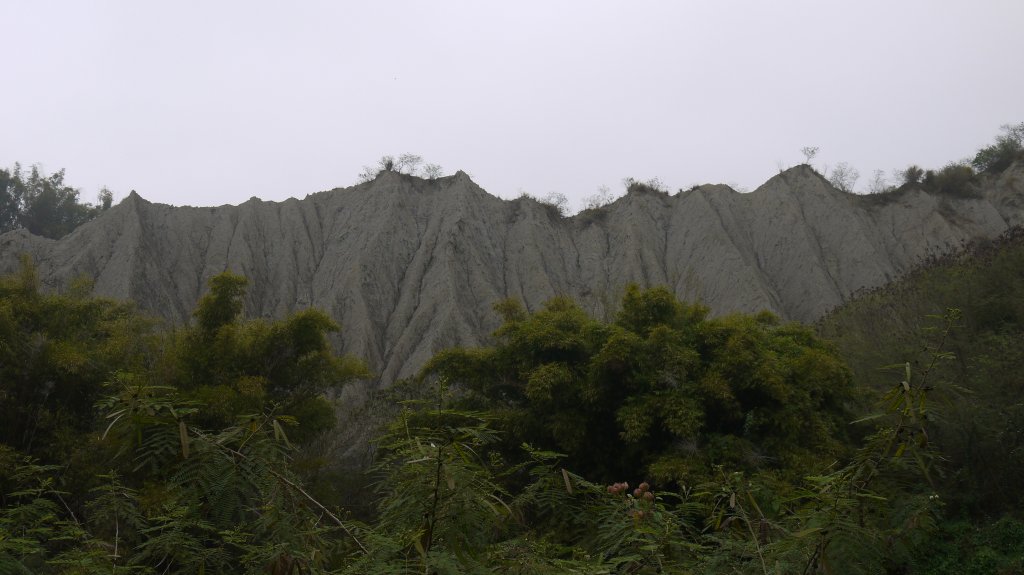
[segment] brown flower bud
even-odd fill
[[[649,484],[647,482],[643,482],[639,485],[639,489],[644,492],[647,492],[650,488]]]

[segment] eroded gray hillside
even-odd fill
[[[739,194],[724,186],[704,186],[674,196],[642,192],[630,194],[609,206],[563,219],[548,207],[526,198],[507,202],[487,194],[462,173],[432,181],[386,172],[370,183],[276,203],[253,199],[241,205],[201,208],[154,205],[135,194],[59,242],[40,238],[21,230],[0,236],[0,273],[14,270],[20,253],[31,254],[46,285],[58,289],[80,275],[94,279],[96,294],[137,301],[141,308],[176,322],[186,322],[209,277],[227,269],[251,278],[246,305],[250,316],[278,316],[310,306],[324,309],[343,324],[342,350],[365,358],[386,383],[415,372],[434,352],[446,346],[481,344],[498,325],[492,304],[503,297],[521,298],[532,310],[554,295],[570,295],[598,315],[610,314],[626,283],[670,286],[682,298],[702,301],[716,313],[768,309],[790,319],[812,321],[860,288],[881,285],[908,270],[925,257],[953,249],[974,238],[996,236],[1012,225],[1024,225],[1024,166],[1018,164],[987,184],[979,199],[952,199],[914,190],[890,197],[859,197],[839,192],[808,167],[800,166],[778,175],[750,194]]]

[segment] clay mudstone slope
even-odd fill
[[[491,305],[505,297],[518,298],[533,310],[555,295],[569,295],[599,317],[609,317],[626,283],[669,286],[681,299],[702,301],[716,314],[767,309],[787,319],[812,321],[862,288],[883,285],[929,257],[1024,223],[1024,165],[1018,164],[984,185],[977,198],[948,198],[911,190],[885,198],[856,196],[838,191],[811,168],[802,165],[779,174],[752,193],[740,194],[724,186],[703,186],[674,195],[635,191],[603,208],[562,219],[554,209],[527,198],[506,201],[487,194],[463,173],[430,181],[385,171],[373,182],[275,203],[254,199],[237,206],[193,208],[149,203],[135,194],[62,240],[52,241],[18,230],[0,236],[0,274],[14,271],[23,252],[33,257],[45,286],[59,290],[77,276],[92,278],[97,295],[134,300],[140,308],[176,323],[186,322],[209,277],[228,269],[251,279],[245,307],[249,317],[278,317],[306,307],[321,308],[343,324],[339,348],[367,360],[384,385],[416,372],[433,353],[447,346],[483,344],[499,323]]]

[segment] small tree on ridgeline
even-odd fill
[[[887,192],[891,189],[886,178],[883,170],[875,170],[868,188],[869,193],[874,194],[879,194]]]
[[[911,165],[900,172],[898,172],[899,179],[901,180],[903,185],[912,185],[919,184],[922,180],[925,174],[925,170],[916,165]]]
[[[809,165],[813,159],[817,154],[820,148],[816,146],[808,146],[801,148],[801,152],[805,157],[805,164]]]
[[[856,182],[859,178],[859,172],[857,169],[845,162],[841,162],[836,165],[828,179],[835,188],[847,193],[853,193]]]
[[[432,180],[444,176],[444,170],[440,165],[432,163],[424,164],[421,156],[409,153],[405,153],[397,157],[390,155],[383,155],[374,166],[364,166],[358,177],[358,183],[365,183],[373,180],[380,174],[384,172],[394,172],[402,174],[416,176]]]
[[[553,207],[561,217],[568,216],[568,198],[562,193],[554,191],[550,191],[537,201],[541,203]]]

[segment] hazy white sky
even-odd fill
[[[482,2],[478,0],[358,2],[177,1],[173,2],[0,0],[0,57],[5,84],[0,96],[0,166],[39,163],[48,171],[66,167],[68,180],[90,201],[104,184],[120,199],[132,188],[151,201],[182,205],[238,204],[253,196],[276,201],[354,183],[361,168],[385,154],[416,153],[452,172],[462,168],[490,193],[503,197],[559,191],[575,204],[605,183],[618,193],[622,177],[660,178],[674,190],[698,183],[726,183],[752,190],[784,167],[802,162],[801,146],[819,145],[818,168],[846,161],[860,169],[862,188],[871,172],[915,163],[932,168],[966,156],[992,140],[1002,124],[1024,122],[1024,0],[871,0]]]

